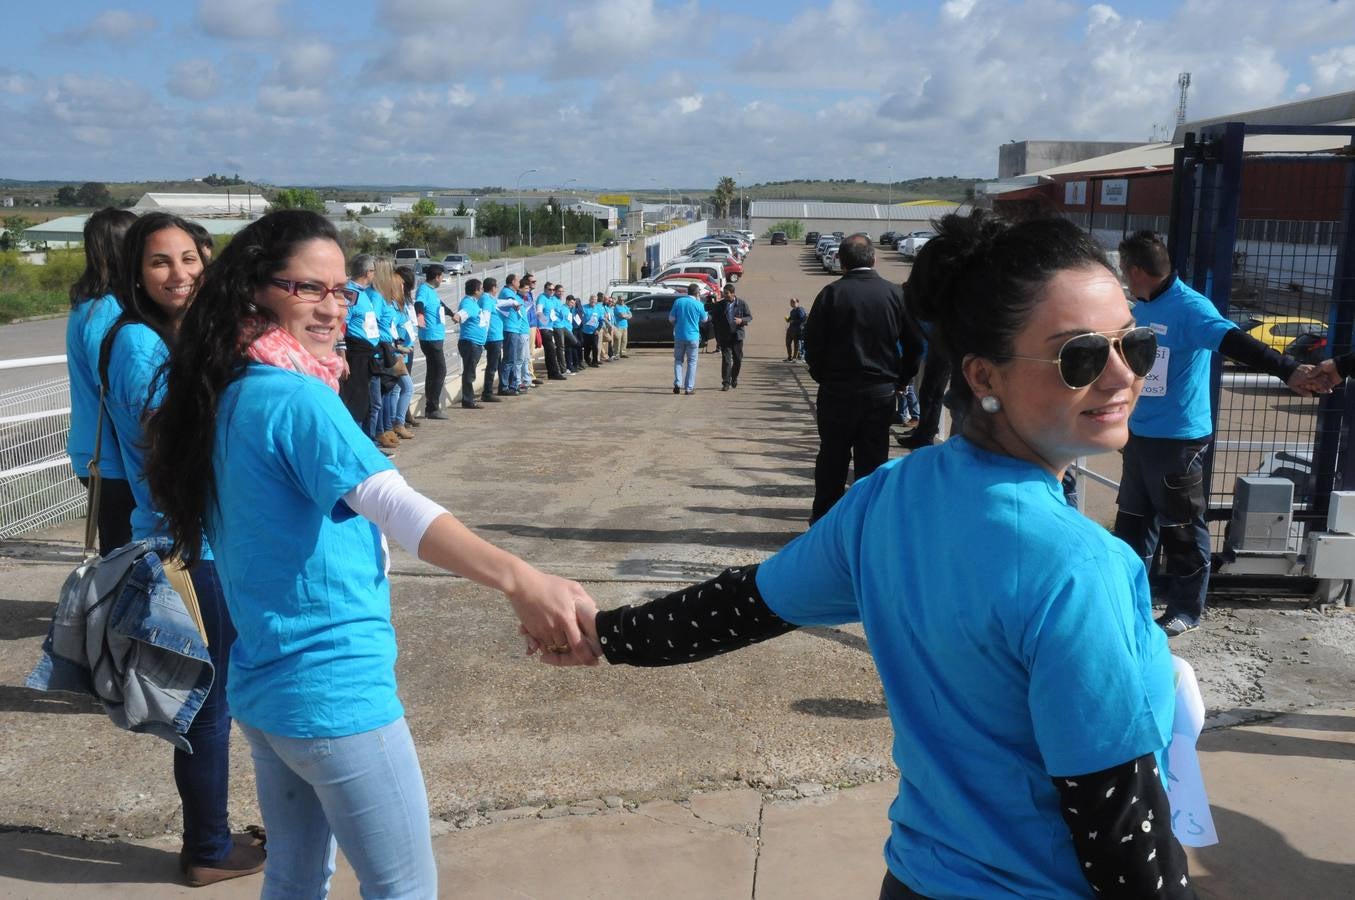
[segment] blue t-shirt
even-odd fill
[[[377,316],[379,331],[379,341],[395,344],[397,338],[395,326],[396,318],[396,307],[389,301],[374,287],[368,287],[367,292]]]
[[[601,325],[603,318],[603,308],[595,303],[583,305],[580,310],[580,314],[583,320],[581,327],[582,331],[586,334],[592,334],[596,332]]]
[[[502,321],[502,326],[504,333],[515,334],[528,334],[529,330],[523,299],[520,294],[512,288],[504,286],[499,293],[499,300],[515,300],[519,303],[517,307],[498,307],[498,315]]]
[[[413,360],[413,348],[417,343],[417,332],[418,332],[416,311],[412,304],[403,303],[395,307],[396,322],[395,327],[399,343],[409,348],[405,355],[406,363],[412,366]]]
[[[480,305],[482,310],[487,313],[489,317],[486,324],[487,332],[485,342],[502,341],[504,332],[503,319],[498,313],[496,297],[485,292],[480,295]]]
[[[689,295],[681,295],[675,300],[668,319],[674,324],[674,341],[688,341],[695,342],[700,340],[700,325],[710,319],[701,301]]]
[[[862,621],[885,694],[894,729],[893,757],[901,773],[885,853],[889,869],[913,890],[930,897],[1090,897],[1050,776],[1096,772],[1167,747],[1174,711],[1173,668],[1164,633],[1153,622],[1144,565],[1123,542],[1066,504],[1058,480],[1030,463],[987,452],[956,436],[944,444],[889,463],[853,486],[825,517],[760,567],[756,580],[766,602],[780,617],[805,626]]]
[[[479,299],[475,297],[467,296],[462,298],[457,313],[464,313],[466,317],[460,324],[460,338],[481,346],[485,344],[489,326],[494,315],[489,311],[483,308]]]
[[[628,328],[629,320],[628,316],[632,313],[630,309],[625,303],[617,303],[613,309],[614,313],[614,319],[616,327],[623,330]]]
[[[1154,300],[1135,303],[1132,312],[1137,325],[1151,327],[1158,337],[1158,361],[1145,382],[1129,424],[1132,434],[1154,438],[1201,439],[1213,433],[1210,387],[1212,354],[1217,351],[1225,334],[1238,326],[1222,316],[1212,302],[1177,278],[1171,286]]]
[[[564,299],[552,295],[547,304],[547,316],[550,320],[553,328],[573,330],[572,320],[573,313]]]
[[[380,329],[377,311],[368,290],[350,280],[346,286],[358,292],[358,299],[348,310],[346,319],[345,338],[348,343],[360,342],[375,348],[380,338]]]
[[[440,341],[445,340],[444,310],[436,290],[426,283],[418,285],[416,293],[416,308],[422,308],[424,324],[418,328],[418,339],[425,341]]]
[[[164,393],[164,381],[156,375],[168,357],[168,349],[158,333],[148,325],[135,323],[120,328],[114,338],[108,371],[109,391],[106,406],[116,434],[123,470],[130,485],[136,504],[131,516],[132,535],[134,540],[169,536],[162,513],[155,508],[144,473],[146,448],[142,422],[145,414],[159,405]],[[212,558],[210,548],[203,544],[203,558]]]
[[[392,468],[355,423],[335,392],[314,377],[255,363],[221,394],[213,460],[219,498],[206,527],[218,555],[218,571],[238,637],[231,651],[227,698],[233,715],[248,725],[282,736],[308,738],[351,735],[384,726],[403,715],[395,680],[396,641],[390,618],[390,586],[385,574],[386,556],[379,528],[340,503],[342,497],[370,476]]]
[[[540,321],[537,315],[537,302],[533,291],[529,290],[520,291],[524,304],[525,315],[529,329],[540,327]]]
[[[66,350],[70,389],[71,412],[67,443],[67,452],[77,477],[86,477],[93,452],[99,413],[99,356],[103,340],[123,309],[113,293],[81,302],[68,315],[66,334]],[[103,477],[125,479],[116,435],[109,420],[105,417],[100,450],[100,472]]]

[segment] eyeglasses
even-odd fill
[[[352,307],[357,301],[360,292],[347,286],[329,288],[320,283],[311,281],[295,281],[276,278],[271,278],[270,283],[284,290],[302,302],[311,303],[321,303],[328,295],[333,294],[340,306]]]
[[[1070,389],[1082,389],[1094,383],[1103,373],[1109,361],[1112,345],[1135,376],[1141,378],[1147,375],[1156,361],[1157,339],[1154,331],[1146,326],[1112,332],[1080,334],[1069,339],[1060,347],[1057,357],[1053,359],[1022,356],[1003,357],[1058,364],[1061,380]]]

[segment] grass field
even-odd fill
[[[0,324],[8,324],[20,319],[64,312],[69,306],[69,299],[66,291],[46,290],[24,290],[13,293],[0,293]]]

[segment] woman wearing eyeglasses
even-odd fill
[[[427,800],[421,771],[395,684],[396,651],[383,531],[423,560],[505,593],[526,633],[587,663],[595,659],[580,634],[577,616],[594,608],[580,585],[545,574],[475,536],[445,510],[413,491],[355,423],[336,393],[345,364],[334,348],[358,291],[347,282],[335,226],[313,212],[286,210],[268,214],[240,231],[208,270],[171,355],[164,401],[149,423],[148,481],[180,551],[195,558],[201,531],[210,541],[239,636],[231,653],[229,702],[251,745],[269,852],[264,898],[324,897],[334,868],[336,842],[356,871],[363,896],[437,897]]]
[[[107,383],[106,403],[114,439],[136,503],[131,516],[132,538],[139,540],[169,536],[161,508],[154,501],[145,479],[143,417],[158,404],[164,391],[160,369],[178,339],[181,321],[193,302],[204,267],[203,248],[186,220],[163,213],[149,213],[131,224],[124,239],[122,270],[116,296],[123,310],[106,335],[95,363],[97,376]],[[227,660],[235,635],[212,554],[199,529],[183,537],[193,544],[194,560],[189,569],[205,629],[206,643],[216,673],[212,686],[185,735],[193,751],[174,750],[174,779],[182,804],[183,841],[179,864],[190,884],[203,885],[261,871],[265,854],[249,835],[232,836],[228,827],[229,743],[231,719],[227,706]],[[196,478],[192,470],[181,470],[180,478]]]
[[[971,217],[946,216],[916,262],[907,288],[915,307],[949,357],[960,362],[950,398],[960,423],[956,437],[884,466],[852,487],[824,518],[770,559],[646,604],[599,613],[590,630],[611,662],[648,666],[686,663],[804,626],[863,622],[893,720],[900,792],[891,806],[883,897],[1191,897],[1185,857],[1174,837],[1160,766],[1174,712],[1173,670],[1164,635],[1152,620],[1144,567],[1127,546],[1065,503],[1058,479],[1077,456],[1119,449],[1127,439],[1127,422],[1156,351],[1154,332],[1136,327],[1116,278],[1098,245],[1065,219],[1009,225],[979,212]]]

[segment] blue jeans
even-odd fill
[[[1142,437],[1131,433],[1123,453],[1123,467],[1113,534],[1125,541],[1144,562],[1147,574],[1153,579],[1153,561],[1160,543],[1162,554],[1161,578],[1152,580],[1163,585],[1168,616],[1179,615],[1197,624],[1204,611],[1211,560],[1210,538],[1204,515],[1203,457],[1210,439],[1188,440]]]
[[[241,724],[251,745],[260,806],[268,838],[268,856],[261,898],[326,898],[334,869],[336,847],[341,847],[357,876],[363,898],[433,898],[437,896],[437,869],[432,850],[427,797],[418,758],[405,718],[366,733],[332,738],[288,738]]]
[[[531,360],[533,348],[532,334],[528,333],[512,335],[516,345],[514,351],[514,362],[516,369],[516,385],[520,388],[530,388],[532,384]]]
[[[510,332],[505,332],[503,343],[503,351],[500,366],[500,390],[516,390],[519,386],[519,369],[516,356],[519,351],[518,334]]]
[[[400,377],[397,387],[398,399],[395,409],[393,420],[395,425],[403,425],[406,421],[414,393],[414,386],[411,376],[407,374]],[[407,366],[412,366],[412,361],[407,361]]]
[[[236,633],[230,618],[214,562],[203,559],[190,572],[206,631],[207,646],[215,671],[214,682],[185,736],[192,745],[193,754],[174,749],[174,778],[182,804],[184,848],[192,862],[209,865],[219,862],[231,853],[233,845],[228,823],[227,806],[229,779],[229,745],[231,721],[226,698],[228,659]]]
[[[365,432],[370,437],[374,438],[385,430],[381,428],[382,421],[383,399],[381,385],[381,377],[377,375],[372,375],[369,381],[369,409]]]
[[[912,384],[907,384],[900,398],[898,415],[899,421],[903,422],[920,419],[920,406],[916,392]]]
[[[689,392],[694,391],[699,351],[699,341],[691,341],[675,340],[674,347],[674,384]]]

